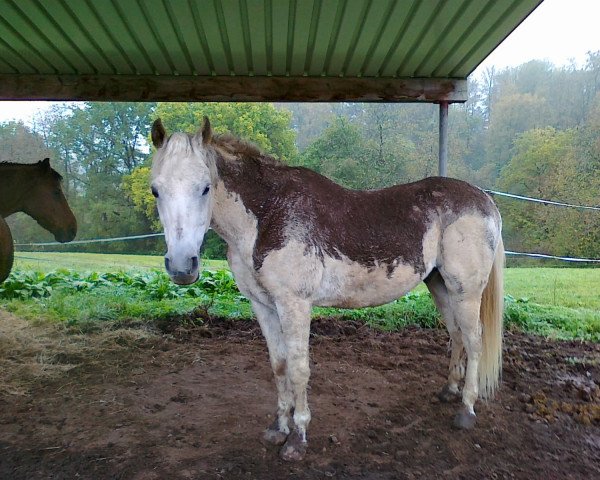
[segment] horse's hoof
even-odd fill
[[[476,420],[476,415],[467,411],[466,409],[463,409],[455,416],[454,421],[454,427],[460,429],[467,430],[471,429],[475,426]]]
[[[277,417],[265,431],[263,435],[263,439],[267,442],[271,444],[279,446],[284,444],[289,435],[290,434],[279,430],[279,422]]]
[[[444,403],[452,403],[457,401],[461,399],[461,394],[457,391],[455,392],[450,389],[447,383],[443,388],[437,395],[438,399]]]
[[[288,461],[300,461],[304,459],[306,453],[307,447],[307,442],[302,441],[301,437],[297,430],[294,430],[288,437],[284,445],[280,451],[280,456],[283,460]]]
[[[266,429],[263,435],[263,439],[270,444],[279,446],[284,444],[289,434],[278,430],[277,428],[274,429],[270,427]]]

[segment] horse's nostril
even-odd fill
[[[164,259],[165,269],[168,271],[170,271],[169,266],[170,262],[168,257],[165,257]]]
[[[191,258],[192,262],[192,271],[196,270],[198,268],[199,262],[198,258],[199,257],[195,256]]]

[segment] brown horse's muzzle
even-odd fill
[[[75,237],[77,233],[77,222],[73,216],[73,221],[68,227],[64,228],[54,231],[55,240],[61,243],[66,243],[72,241]]]

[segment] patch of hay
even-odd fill
[[[130,328],[97,332],[93,334],[70,334],[63,325],[47,323],[35,325],[0,309],[0,397],[8,395],[27,395],[37,383],[59,379],[79,367],[93,368],[104,364],[129,363],[133,352],[139,348],[147,348],[155,344],[160,339],[150,331]]]

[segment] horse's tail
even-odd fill
[[[479,388],[480,396],[485,399],[491,399],[499,385],[502,367],[503,310],[504,305],[503,284],[503,273],[505,257],[503,242],[501,237],[496,250],[494,260],[487,284],[483,292],[480,310],[480,316],[482,324],[482,352],[479,365]]]

